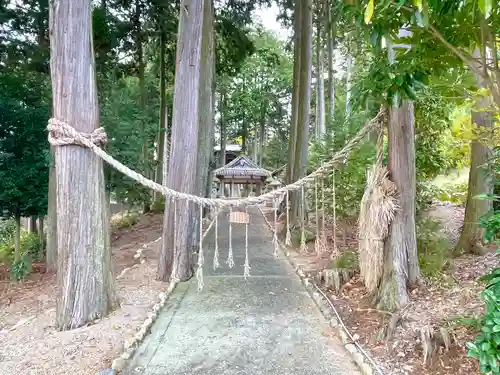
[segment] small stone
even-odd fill
[[[349,344],[345,345],[346,350],[350,353],[353,354],[357,352],[356,346],[353,344]]]
[[[338,320],[334,317],[330,319],[330,326],[333,327],[338,327],[339,325],[339,324]]]
[[[153,307],[153,312],[156,313],[160,310],[162,306],[161,305],[157,303],[157,305],[156,303]]]
[[[127,350],[135,345],[136,342],[135,339],[132,338],[130,339],[125,340],[124,345],[124,349]]]
[[[145,337],[145,333],[141,331],[137,332],[134,337],[134,338],[137,342],[141,342],[144,338]]]
[[[131,352],[127,350],[128,351],[123,352],[120,357],[121,358],[125,360],[129,360],[131,358],[132,354]]]
[[[163,300],[167,298],[167,297],[166,293],[162,292],[160,292],[158,296],[160,300]]]
[[[353,340],[356,341],[357,341],[361,338],[360,337],[358,334],[354,334],[353,336]]]
[[[151,327],[152,323],[153,325],[153,320],[151,318],[148,318],[144,321],[143,326],[143,327],[147,327],[147,328]]]
[[[157,313],[155,312],[151,312],[149,313],[148,314],[148,318],[152,319],[153,321],[156,320],[157,316]]]
[[[145,263],[145,259],[141,259],[140,263],[143,264]]]
[[[353,359],[358,366],[361,366],[364,362],[364,357],[361,353],[356,351],[357,352],[353,353]]]
[[[360,369],[363,375],[373,375],[373,370],[371,366],[367,363],[362,363],[364,364],[360,365]]]
[[[403,352],[398,352],[397,356],[402,358],[405,357],[406,354]]]
[[[139,253],[135,253],[137,254],[134,254],[133,258],[136,259],[136,260],[140,258],[141,254]]]
[[[115,371],[118,372],[123,371],[126,365],[126,360],[125,360],[120,357],[114,360],[113,360],[111,368]]]
[[[346,333],[342,330],[339,333],[339,335],[343,344],[345,345],[349,343],[349,339]]]

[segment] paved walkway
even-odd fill
[[[228,246],[228,234],[227,214],[221,214],[219,225],[220,268],[214,271],[211,266],[213,258],[213,229],[206,238],[204,247],[208,265],[204,267],[205,285],[203,292],[198,292],[196,279],[178,285],[142,346],[137,350],[127,374],[160,375],[292,375],[358,375],[359,371],[348,356],[338,339],[333,337],[327,323],[282,253],[277,260],[273,255],[272,235],[257,207],[250,210],[249,242],[251,277],[245,280],[243,276],[245,229],[241,224],[233,225],[233,243],[235,266],[230,270],[225,263]]]

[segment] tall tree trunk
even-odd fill
[[[106,210],[104,177],[102,160],[86,148],[75,145],[55,148],[57,195],[58,265],[58,277],[57,326],[60,331],[80,327],[96,319],[106,316],[116,304],[116,298],[111,265],[111,250],[109,244],[108,218]],[[75,127],[77,131],[91,133],[99,127],[99,116],[93,47],[91,12],[91,3],[86,0],[74,0],[70,1],[54,0],[50,6],[51,22],[51,67],[54,117]]]
[[[298,117],[299,95],[300,81],[302,34],[302,11],[303,5],[301,0],[295,0],[294,13],[294,53],[293,78],[293,84],[291,106],[291,118],[289,134],[289,140],[287,160],[288,161],[287,165],[285,181],[288,184],[296,180],[294,173],[294,168],[296,152]]]
[[[37,217],[35,216],[31,216],[29,219],[29,232],[32,233],[36,233],[38,232],[37,227]]]
[[[414,128],[415,124],[413,103],[405,99],[399,108],[391,107],[388,131],[389,157],[389,167],[391,178],[398,190],[400,208],[396,213],[395,217],[390,226],[389,236],[386,242],[384,269],[381,284],[378,291],[378,306],[383,309],[392,310],[403,307],[408,303],[409,299],[407,288],[408,285],[416,284],[420,276],[416,238],[415,210],[416,186]]]
[[[324,73],[323,50],[323,45],[321,23],[322,19],[319,9],[316,22],[316,71],[317,75],[316,82],[316,130],[315,135],[317,140],[322,139],[326,133],[325,123],[324,82]]]
[[[43,251],[45,247],[45,242],[44,223],[44,217],[40,217],[38,220],[38,236],[40,243],[40,254],[43,254]]]
[[[351,93],[352,79],[353,61],[354,59],[351,51],[348,51],[346,66],[346,92],[345,115],[346,120],[350,117],[351,113]],[[350,40],[350,37],[348,37],[348,40]]]
[[[165,125],[167,120],[166,105],[166,89],[165,52],[165,37],[164,32],[161,32],[160,37],[160,87],[160,103],[159,124],[157,148],[157,161],[155,175],[155,181],[161,184],[163,175],[163,155],[165,139],[166,129]],[[154,202],[156,203],[162,199],[162,195],[155,191],[154,193]]]
[[[17,212],[15,216],[15,229],[14,240],[15,244],[14,249],[14,259],[16,263],[20,262],[21,258],[20,233],[21,235],[21,216],[19,212]]]
[[[226,131],[226,117],[227,99],[227,95],[224,88],[221,88],[220,115],[220,148],[219,161],[218,163],[219,167],[223,167],[226,163],[226,136],[227,138]]]
[[[57,269],[57,256],[58,252],[57,247],[57,192],[55,158],[55,151],[51,146],[51,161],[49,173],[48,203],[47,228],[47,234],[46,267],[48,272],[55,272]]]
[[[214,74],[212,58],[214,58],[213,29],[213,17],[211,0],[207,0],[204,7],[204,13],[203,18],[200,72],[199,115],[198,132],[198,141],[197,166],[196,176],[197,178],[196,195],[201,196],[206,196],[209,172],[212,140],[212,131],[214,124],[212,91]],[[199,215],[199,206],[193,205],[193,226],[191,238],[191,248],[197,248],[199,243]]]
[[[302,25],[301,50],[300,78],[299,101],[297,125],[297,136],[295,150],[293,177],[295,181],[305,176],[307,171],[308,146],[309,136],[310,107],[311,95],[312,46],[312,0],[304,0],[301,11],[302,15],[301,19]],[[291,209],[291,223],[296,222],[298,217],[300,207],[302,203],[300,202],[301,194],[293,194]]]
[[[257,162],[261,167],[263,164],[264,149],[265,141],[265,129],[268,103],[267,98],[266,98],[262,100],[261,105],[260,121],[259,134],[259,145],[258,160],[254,161]]]
[[[135,11],[133,17],[133,23],[134,27],[137,70],[137,74],[139,83],[140,99],[140,107],[143,114],[146,110],[146,105],[147,95],[145,79],[145,69],[143,37],[142,24],[141,19],[143,6],[141,0],[135,0]],[[143,165],[143,173],[146,177],[150,177],[150,172],[148,166],[148,140],[146,132],[146,123],[144,119],[140,119],[141,127],[142,149],[142,156],[141,160]],[[149,190],[144,192],[143,212],[145,213],[150,211],[150,194]]]
[[[165,108],[165,117],[164,130],[165,128],[164,135],[163,147],[162,156],[163,156],[162,161],[162,177],[161,181],[162,185],[166,185],[167,183],[168,172],[169,162],[169,150],[168,129],[168,125],[169,121],[168,114],[168,110],[169,109]]]
[[[328,2],[329,4],[327,8],[328,15],[328,19],[327,26],[328,24],[327,35],[327,44],[328,66],[328,104],[327,123],[330,129],[332,124],[333,124],[335,111],[335,87],[333,67],[333,55],[335,39],[335,33],[334,31],[336,27],[333,23],[330,0]]]
[[[201,75],[204,52],[211,34],[201,32],[207,27],[213,27],[211,18],[206,15],[211,13],[211,0],[183,0],[181,6],[178,36],[172,124],[172,136],[169,172],[167,186],[178,191],[193,194],[197,193],[197,159],[200,113],[203,101],[201,97],[203,80]],[[166,202],[163,235],[162,250],[158,267],[158,279],[166,281],[171,277],[183,281],[192,277],[193,273],[192,257],[188,247],[192,219],[187,201],[181,200],[177,202],[177,215],[174,228],[174,211],[171,200]]]
[[[455,250],[456,254],[467,253],[482,254],[487,250],[483,247],[484,229],[479,226],[479,219],[492,209],[492,201],[484,199],[480,199],[474,198],[480,194],[492,194],[494,189],[494,179],[486,173],[487,172],[479,167],[485,164],[492,158],[492,150],[480,139],[471,140],[470,170],[469,173],[468,192],[464,219],[464,223],[460,237]],[[491,138],[491,134],[495,121],[494,115],[491,111],[492,103],[490,98],[486,97],[478,100],[477,107],[482,110],[478,112],[472,111],[472,121],[477,127],[479,135],[487,139]],[[476,77],[478,84],[481,88],[487,88],[486,84],[480,77]],[[475,52],[475,57],[479,60],[481,56],[477,48]]]

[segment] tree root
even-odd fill
[[[346,286],[350,285],[349,281],[352,277],[353,271],[347,269],[339,268],[332,269],[326,269],[317,273],[316,277],[317,283],[334,289],[335,293],[340,293],[344,290]]]
[[[447,351],[448,351],[451,345],[451,339],[449,331],[444,327],[439,327],[436,329],[428,325],[420,328],[420,340],[422,345],[423,353],[423,364],[427,365],[431,364],[433,359],[442,347]]]

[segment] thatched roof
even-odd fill
[[[245,156],[238,156],[234,160],[222,167],[214,171],[214,174],[217,178],[222,177],[266,177],[264,178],[271,177],[271,172],[258,166],[258,165]]]

